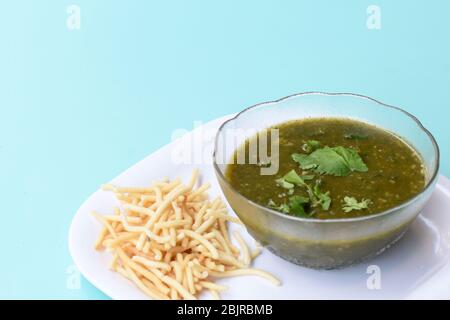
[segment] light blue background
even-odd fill
[[[177,128],[191,129],[195,120],[207,121],[257,103],[304,91],[356,92],[402,107],[418,116],[437,138],[442,150],[442,173],[449,175],[450,137],[449,133],[450,88],[449,1],[374,1],[207,1],[96,1],[92,0],[54,1],[11,1],[2,1],[0,14],[0,193],[2,202],[0,244],[0,298],[107,298],[83,279],[80,290],[67,290],[67,270],[72,264],[67,245],[67,233],[72,216],[81,203],[99,186],[170,140],[172,131]],[[77,3],[81,9],[81,31],[69,31],[66,26],[66,6]],[[366,9],[371,4],[379,5],[382,13],[382,30],[368,30]]]

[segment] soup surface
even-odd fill
[[[248,160],[243,164],[236,164],[237,152],[233,156],[235,161],[227,166],[225,177],[238,192],[254,202],[293,216],[327,219],[357,217],[378,213],[398,205],[422,191],[425,185],[425,170],[421,158],[411,146],[395,135],[387,131],[360,121],[341,118],[311,118],[287,122],[273,127],[279,130],[279,149],[278,156],[270,161],[278,161],[279,169],[276,175],[261,175],[261,166],[271,167],[271,163],[262,163],[250,164]],[[249,150],[249,144],[256,141],[254,136],[240,147],[240,151]],[[276,153],[269,151],[275,157]]]

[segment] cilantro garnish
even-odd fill
[[[306,214],[305,207],[307,203],[311,207],[316,207],[321,206],[323,210],[329,210],[331,202],[331,199],[328,192],[323,193],[320,189],[321,180],[317,180],[313,187],[306,183],[302,177],[303,176],[299,176],[295,170],[291,170],[281,178],[277,179],[276,182],[279,186],[289,189],[291,195],[293,191],[294,186],[299,186],[305,188],[309,198],[296,195],[290,197],[288,205],[289,209],[289,213],[296,215]],[[274,209],[281,211],[277,205],[270,202],[269,206]]]
[[[268,203],[268,207],[275,210],[288,214],[295,216],[302,217],[309,217],[305,209],[305,206],[309,203],[309,199],[305,197],[294,195],[295,196],[291,196],[288,200],[288,203],[283,203],[279,205],[277,205],[271,198]]]
[[[278,205],[271,199],[270,199],[267,205],[270,208],[284,213],[289,214],[290,213],[290,209],[288,205],[285,203]]]
[[[362,199],[361,202],[359,202],[353,197],[344,197],[344,203],[345,203],[342,209],[347,213],[353,210],[360,210],[367,209],[369,204],[371,204],[371,200],[369,199]]]
[[[297,174],[295,170],[291,170],[285,175],[281,178],[283,180],[288,183],[293,184],[299,186],[304,186],[305,184],[304,180]]]
[[[306,213],[305,209],[305,205],[309,204],[309,199],[305,197],[297,195],[295,195],[291,197],[290,196],[288,204],[290,209],[289,213],[296,216],[301,217],[306,217],[310,216]]]
[[[276,179],[275,181],[277,185],[285,189],[290,189],[294,188],[294,184],[289,182],[284,179],[284,177],[282,178]]]
[[[305,186],[305,181],[313,180],[314,179],[314,175],[303,175],[301,176],[297,174],[295,170],[291,170],[281,178],[275,180],[278,186],[282,187],[286,189],[292,189],[295,185],[298,186]]]
[[[363,172],[367,172],[368,168],[356,150],[342,146],[332,147],[322,147],[319,141],[313,140],[309,140],[301,147],[307,154],[302,154],[296,153],[292,154],[292,159],[300,165],[300,168],[304,170],[301,175],[297,174],[296,170],[292,170],[280,178],[276,180],[277,185],[283,188],[288,189],[287,194],[290,196],[287,201],[279,205],[270,200],[267,207],[292,215],[302,217],[308,217],[314,214],[313,208],[319,207],[326,211],[330,209],[331,203],[330,191],[324,192],[321,189],[321,180],[316,178],[315,185],[306,181],[314,180],[314,175],[308,174],[312,171],[321,174],[325,174],[337,176],[348,176],[352,171]],[[368,199],[362,199],[359,203],[354,197],[345,197],[342,209],[346,212],[367,209],[371,201]],[[297,187],[301,187],[308,196],[293,195]],[[345,137],[351,139],[363,139],[360,137],[346,135]]]
[[[292,154],[292,159],[300,164],[300,167],[305,170],[313,169],[320,174],[326,174],[338,176],[348,176],[352,171],[365,172],[369,169],[367,167],[357,152],[353,149],[339,146],[334,148],[326,147],[316,150],[309,155],[296,153]]]
[[[320,190],[320,184],[321,184],[320,180],[317,180],[312,193],[314,196],[314,200],[311,201],[313,202],[312,206],[321,206],[323,210],[329,210],[331,203],[331,199],[329,195],[331,193],[328,191],[324,193]]]

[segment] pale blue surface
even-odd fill
[[[355,92],[365,94],[387,103],[403,107],[417,116],[435,135],[442,149],[442,174],[450,175],[449,155],[450,78],[449,1],[339,1],[274,1],[108,1],[4,1],[0,11],[0,192],[2,201],[0,247],[0,298],[106,298],[83,279],[80,291],[66,289],[67,269],[72,263],[67,246],[67,233],[72,216],[84,199],[105,182],[170,140],[172,131],[177,128],[191,129],[195,120],[207,121],[225,114],[236,112],[249,105],[303,91]],[[66,26],[66,6],[73,3],[81,6],[81,31],[69,31]],[[382,30],[368,30],[366,26],[366,8],[371,4],[380,5],[382,12]]]

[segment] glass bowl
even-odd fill
[[[432,194],[438,177],[439,163],[439,148],[432,134],[412,115],[402,109],[384,104],[371,98],[356,94],[311,92],[293,95],[275,101],[263,103],[247,108],[223,124],[217,133],[213,158],[213,165],[221,188],[229,204],[242,221],[251,235],[264,246],[277,255],[296,264],[317,269],[332,269],[352,265],[379,254],[401,238],[411,223],[419,214]],[[406,141],[421,155],[426,171],[426,185],[422,192],[405,202],[391,209],[374,215],[354,218],[338,219],[328,219],[300,218],[284,214],[260,205],[246,198],[235,190],[226,179],[225,170],[237,147],[256,132],[290,120],[314,117],[333,117],[348,118],[366,122],[392,132]],[[237,135],[228,132],[240,132]]]

